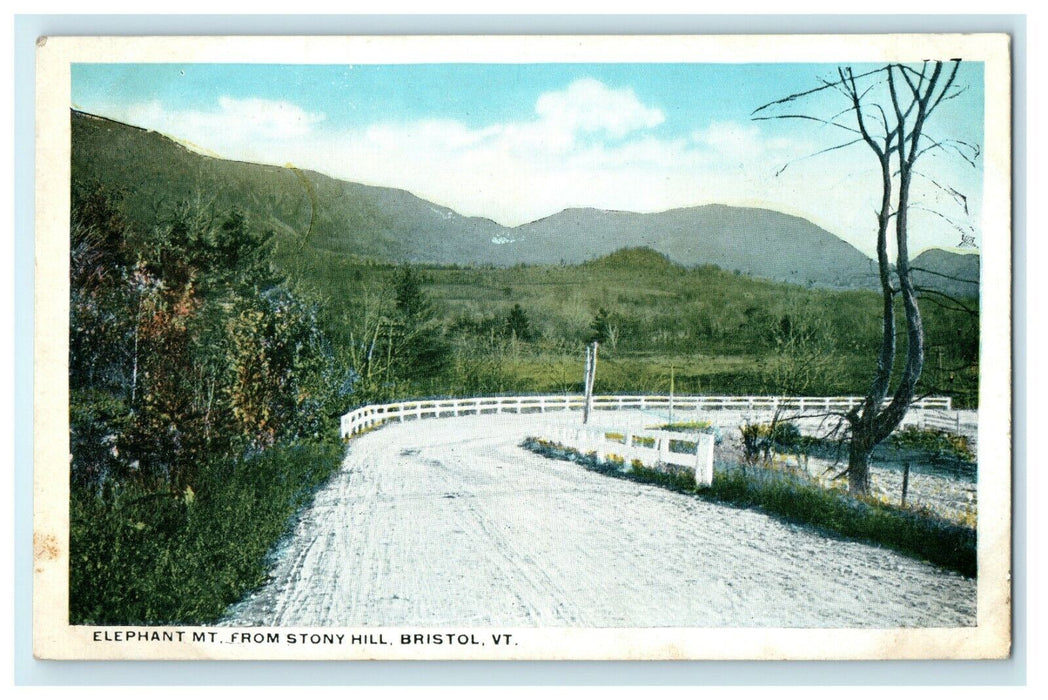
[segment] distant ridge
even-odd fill
[[[204,200],[221,209],[240,208],[256,223],[318,251],[367,257],[394,262],[495,265],[581,263],[627,248],[647,248],[682,266],[712,265],[751,276],[809,286],[841,288],[876,288],[877,280],[874,262],[849,244],[807,220],[772,210],[714,204],[647,214],[575,207],[517,227],[505,227],[487,218],[465,216],[402,190],[341,181],[312,171],[227,160],[201,155],[158,133],[72,109],[72,172],[74,184],[96,182],[124,192],[127,216],[143,225],[151,225],[159,208],[178,200]],[[920,273],[920,283],[952,294],[973,295],[978,291],[979,256],[965,256],[934,249],[915,258],[914,265],[929,271]]]
[[[981,259],[978,254],[959,254],[940,249],[928,249],[910,261],[915,283],[919,287],[930,288],[953,296],[968,297],[976,297],[979,293],[980,267]]]
[[[650,214],[590,209],[569,209],[516,229],[522,255],[531,261],[552,263],[561,261],[575,263],[629,246],[645,246],[662,253],[675,262],[690,266],[707,264],[753,276],[805,285],[848,287],[864,285],[871,270],[871,261],[854,247],[804,219],[765,209],[735,207],[714,204]]]

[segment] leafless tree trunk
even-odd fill
[[[850,492],[866,495],[870,487],[870,459],[874,448],[898,427],[914,398],[924,363],[924,331],[910,264],[908,246],[908,213],[915,161],[925,152],[950,147],[971,162],[959,147],[967,147],[977,156],[978,148],[964,143],[933,140],[925,131],[927,120],[942,102],[960,93],[953,87],[959,65],[956,59],[945,72],[943,61],[925,62],[920,70],[908,65],[893,64],[856,76],[850,68],[838,69],[838,80],[811,91],[790,96],[759,108],[758,112],[774,105],[784,104],[825,89],[836,89],[845,95],[851,105],[844,113],[854,118],[854,127],[833,119],[825,120],[802,114],[761,116],[756,119],[787,118],[813,119],[852,132],[854,139],[819,152],[823,153],[863,142],[877,158],[881,177],[881,195],[877,218],[877,260],[882,299],[882,338],[875,371],[862,403],[844,416],[850,428],[848,475]],[[895,295],[901,296],[906,332],[906,355],[893,391],[892,382],[897,360]],[[888,248],[888,239],[893,223],[897,254],[894,273],[899,286],[894,288]]]

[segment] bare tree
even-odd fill
[[[909,212],[911,205],[911,184],[915,176],[926,178],[967,208],[963,195],[914,169],[919,157],[935,149],[956,154],[974,166],[980,148],[962,141],[932,138],[927,132],[928,121],[940,105],[964,91],[955,85],[960,60],[951,60],[948,65],[941,61],[926,61],[919,67],[895,63],[856,75],[851,68],[838,68],[836,80],[824,80],[819,87],[772,102],[755,110],[754,119],[806,119],[834,126],[849,134],[847,140],[818,152],[825,153],[863,143],[877,159],[881,180],[880,204],[877,213],[877,261],[882,300],[882,335],[875,373],[861,404],[843,416],[850,428],[848,475],[850,492],[867,494],[870,486],[870,458],[875,447],[890,435],[901,422],[915,397],[925,360],[924,330],[909,255]],[[808,114],[772,114],[777,109],[824,90],[835,90],[845,97],[847,107],[837,115],[826,119]],[[905,327],[906,349],[901,371],[897,371],[895,296],[901,297]],[[894,272],[889,259],[889,236],[894,224],[896,254]]]

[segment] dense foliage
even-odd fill
[[[300,270],[302,281],[331,301],[323,310],[338,344],[353,350],[370,381],[358,401],[445,395],[463,396],[504,393],[576,393],[582,391],[584,344],[595,339],[602,342],[595,389],[599,393],[669,393],[672,378],[676,393],[737,394],[852,395],[861,393],[869,380],[869,355],[880,343],[880,299],[874,292],[815,289],[754,279],[711,267],[685,268],[648,249],[625,250],[579,266],[454,267],[415,266],[411,277],[429,301],[425,320],[429,340],[440,343],[442,363],[430,363],[431,373],[408,376],[397,368],[398,280],[406,274],[403,266],[283,245],[275,256],[282,268]],[[975,406],[978,383],[978,318],[973,314],[930,304],[924,313],[929,361],[919,387],[921,393],[953,396],[956,406]]]
[[[264,583],[271,562],[267,555],[314,493],[332,474],[341,457],[341,446],[329,443],[273,447],[259,456],[216,465],[200,474],[195,487],[188,487],[178,499],[165,492],[147,493],[133,487],[113,490],[106,498],[78,491],[71,501],[70,613],[73,624],[199,624],[214,621],[247,591]]]
[[[262,557],[320,476],[330,474],[338,454],[303,446],[337,439],[336,420],[348,401],[351,375],[337,359],[320,324],[317,306],[271,272],[269,236],[254,229],[238,211],[223,212],[184,203],[158,209],[155,225],[147,230],[129,225],[119,209],[119,198],[96,187],[75,187],[71,215],[69,383],[71,453],[71,620],[142,622],[209,619],[256,581]],[[223,587],[208,605],[184,593],[195,584]]]

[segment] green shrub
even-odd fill
[[[975,457],[971,450],[966,437],[947,433],[939,430],[921,429],[914,426],[909,426],[894,433],[890,438],[891,444],[899,448],[921,450],[939,458],[951,459],[969,462],[973,462]]]
[[[949,522],[930,513],[906,509],[882,503],[861,501],[842,491],[823,488],[799,476],[775,470],[747,468],[715,472],[712,485],[699,492],[705,497],[722,502],[745,507],[755,507],[791,522],[809,525],[842,536],[882,545],[957,571],[973,578],[977,573],[976,534],[975,529]]]
[[[809,449],[816,444],[819,440],[802,435],[798,427],[790,422],[776,422],[769,424],[747,423],[739,427],[742,439],[744,456],[748,463],[753,464],[759,461],[770,462],[772,451],[787,452],[793,452]]]
[[[777,445],[785,447],[793,447],[799,445],[803,439],[799,429],[795,424],[787,422],[777,422],[771,430],[770,435],[773,442]]]
[[[131,488],[99,492],[80,487],[73,487],[70,505],[70,622],[74,624],[208,624],[218,619],[228,606],[265,581],[268,553],[293,524],[296,514],[311,501],[313,494],[337,469],[343,452],[338,445],[307,445],[274,448],[257,457],[203,472],[212,476],[181,493],[147,493]]]
[[[711,421],[699,420],[694,421],[687,421],[666,423],[654,426],[650,429],[683,432],[698,431],[708,431],[712,426]]]

